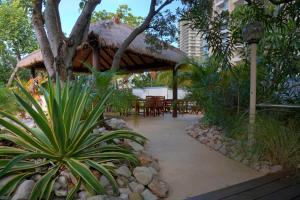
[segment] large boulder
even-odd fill
[[[16,191],[11,200],[21,200],[28,199],[35,184],[36,183],[32,180],[26,180],[22,182],[18,187]]]
[[[126,130],[130,130],[130,128],[129,128],[124,120],[115,118],[111,118],[111,119],[105,121],[107,126],[109,126],[107,127],[113,130],[119,130],[121,129]]]
[[[144,185],[148,185],[152,180],[153,176],[152,172],[149,168],[145,167],[136,167],[133,172],[133,173],[135,177],[138,182]]]

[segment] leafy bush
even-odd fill
[[[118,161],[125,160],[136,164],[138,161],[134,154],[123,147],[114,145],[113,139],[128,139],[143,144],[145,138],[138,134],[133,132],[120,130],[107,133],[100,135],[96,135],[91,133],[96,126],[99,118],[105,110],[105,105],[110,96],[110,92],[106,93],[101,100],[91,109],[86,109],[90,104],[88,103],[91,96],[91,90],[88,84],[84,84],[78,80],[71,83],[66,83],[61,87],[58,79],[55,86],[49,80],[47,89],[42,89],[47,105],[47,114],[44,113],[36,100],[20,85],[20,90],[26,98],[25,100],[16,94],[16,98],[19,103],[33,119],[38,128],[31,128],[26,125],[13,116],[2,111],[0,113],[4,117],[0,119],[0,125],[6,128],[9,133],[0,135],[0,138],[12,142],[16,145],[12,147],[0,146],[0,178],[12,175],[15,177],[0,189],[0,195],[5,196],[9,196],[14,191],[16,187],[22,180],[35,174],[39,171],[43,176],[35,185],[31,193],[30,199],[51,199],[52,188],[60,170],[64,169],[68,169],[76,179],[77,183],[69,193],[67,199],[73,199],[74,194],[82,183],[90,193],[102,194],[106,192],[103,187],[92,173],[92,169],[98,171],[108,178],[117,194],[117,185],[113,176],[113,172],[105,163],[108,161]]]
[[[12,93],[11,90],[5,87],[0,85],[0,110],[12,113],[16,112],[18,110],[18,106]]]
[[[104,94],[109,90],[113,91],[112,92],[110,98],[109,96],[108,105],[111,111],[115,112],[119,112],[122,116],[132,109],[133,103],[136,99],[137,97],[133,95],[130,89],[118,89],[113,83],[113,82],[118,75],[116,71],[110,70],[103,72],[99,72],[92,69],[94,79],[95,80],[91,82],[92,84],[91,88],[94,88],[94,92],[96,97],[96,101],[102,98],[103,94]]]
[[[290,123],[289,125],[285,125],[281,122],[273,118],[264,116],[257,119],[256,130],[254,135],[255,139],[254,152],[255,156],[260,158],[260,159],[269,161],[274,164],[278,164],[282,165],[286,168],[296,168],[300,161],[300,130],[296,123]]]
[[[191,73],[190,78],[192,81],[191,85],[189,88],[190,94],[189,98],[197,102],[198,106],[203,110],[205,114],[206,120],[210,123],[225,127],[232,118],[232,116],[239,115],[246,111],[248,107],[249,97],[249,80],[248,76],[249,72],[248,68],[244,65],[237,66],[231,70],[220,70],[218,64],[212,59],[202,64],[192,61],[194,68]]]
[[[132,94],[131,90],[127,89],[117,89],[119,90],[114,90],[111,97],[110,102],[109,104],[113,112],[118,112],[122,115],[124,115],[128,113],[132,108],[134,101],[138,98]]]

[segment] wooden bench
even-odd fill
[[[282,172],[280,173],[272,174],[238,184],[229,187],[214,191],[205,194],[185,199],[188,200],[300,200],[300,180],[299,176],[293,175],[287,175],[290,173]]]

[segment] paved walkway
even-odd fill
[[[165,117],[148,117],[128,120],[128,124],[136,131],[144,135],[149,139],[148,148],[154,157],[158,158],[160,163],[162,177],[169,185],[171,189],[168,200],[182,200],[186,198],[228,186],[254,178],[261,175],[253,170],[216,152],[211,150],[186,134],[185,131],[185,127],[196,122],[200,116],[187,115],[174,119],[169,115],[165,115]]]

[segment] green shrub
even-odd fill
[[[96,98],[97,96],[96,101],[102,98],[103,94],[105,94],[108,90],[112,91],[111,95],[108,101],[108,105],[111,111],[114,112],[121,113],[119,114],[124,115],[126,114],[132,109],[133,103],[137,98],[137,97],[133,95],[130,89],[118,89],[116,85],[113,84],[114,81],[116,76],[118,76],[117,72],[112,70],[110,70],[103,72],[99,72],[92,69],[93,77],[94,81],[90,82],[92,83],[91,87],[95,90],[94,91]]]
[[[18,110],[18,106],[13,95],[13,94],[10,89],[9,89],[4,86],[0,85],[0,110],[12,113],[16,112]]]
[[[299,163],[300,165],[300,129],[297,128],[297,124],[291,122],[288,126],[277,120],[273,118],[269,117],[261,117],[257,119],[256,130],[254,135],[255,139],[254,152],[260,159],[269,161],[274,164],[278,164],[282,165],[286,168],[296,168]]]
[[[113,112],[118,112],[122,115],[124,115],[126,114],[132,109],[134,101],[138,98],[132,94],[131,90],[127,89],[117,89],[115,90],[114,90],[111,96],[110,102],[109,104]]]
[[[38,167],[41,171],[42,177],[35,185],[31,193],[30,199],[51,199],[52,187],[61,169],[68,169],[77,180],[77,184],[72,189],[68,195],[67,199],[73,199],[73,195],[82,183],[90,193],[102,194],[106,192],[103,187],[92,173],[91,169],[96,170],[105,175],[112,185],[115,192],[117,193],[117,185],[113,175],[113,171],[104,164],[108,161],[118,161],[125,160],[136,164],[138,161],[135,155],[129,150],[123,147],[114,145],[113,139],[129,139],[137,142],[143,144],[145,138],[138,134],[133,132],[120,130],[107,133],[100,135],[96,135],[91,133],[96,126],[99,118],[105,110],[105,106],[111,92],[107,93],[103,97],[92,109],[85,109],[91,97],[91,90],[88,84],[77,81],[70,83],[66,83],[61,87],[58,79],[55,87],[49,80],[47,89],[42,89],[47,103],[47,114],[44,113],[35,99],[20,85],[20,89],[26,98],[25,100],[16,94],[16,98],[19,103],[32,118],[36,124],[38,128],[30,128],[13,116],[2,111],[0,113],[4,117],[0,119],[0,125],[4,126],[10,133],[0,135],[0,139],[8,140],[12,142],[16,145],[12,147],[0,146],[0,178],[11,175],[15,177],[0,189],[0,196],[9,196],[14,191],[16,187],[22,180],[35,174]]]
[[[198,106],[204,111],[207,122],[224,127],[226,127],[233,116],[239,116],[243,113],[248,109],[249,95],[249,70],[246,65],[242,65],[237,66],[231,70],[221,70],[218,65],[212,58],[203,64],[193,63],[194,67],[191,73],[191,78],[192,82],[190,87],[188,88],[190,92],[190,96],[189,98],[197,102]]]

